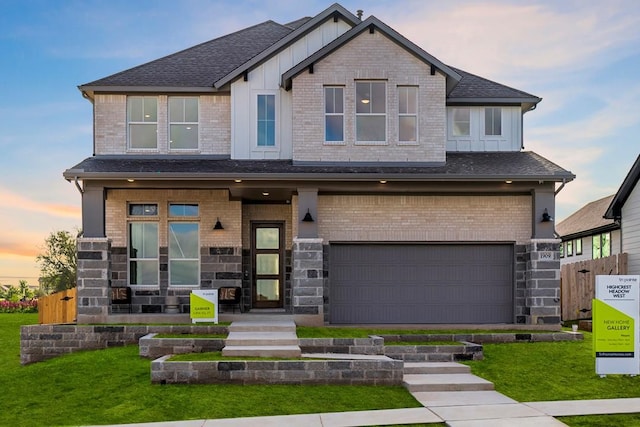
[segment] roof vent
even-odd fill
[[[362,20],[363,10],[359,9],[356,12],[357,18],[360,20]]]

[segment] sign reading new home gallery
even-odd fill
[[[218,323],[218,289],[212,289],[208,290],[195,290],[190,293],[190,316],[192,320],[192,323],[201,322],[213,322]]]
[[[640,355],[638,351],[639,332],[638,327],[639,314],[640,276],[596,276],[596,297],[593,301],[593,344],[596,357],[596,373],[602,376],[609,374],[623,374],[636,375],[640,374]]]

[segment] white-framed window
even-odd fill
[[[324,88],[325,112],[325,142],[332,143],[340,143],[344,141],[344,88],[328,86]]]
[[[276,143],[276,96],[273,94],[257,94],[257,147],[275,147]]]
[[[128,203],[128,216],[158,216],[158,205],[154,203]]]
[[[609,232],[592,236],[592,258],[595,259],[607,257],[611,255],[611,234]]]
[[[457,137],[464,136],[470,136],[471,126],[471,109],[467,107],[463,107],[459,108],[454,108],[452,114],[452,135]]]
[[[487,107],[484,109],[485,125],[485,136],[498,136],[502,135],[502,108],[498,107]]]
[[[573,241],[567,241],[566,245],[567,247],[566,253],[567,257],[569,257],[573,256]]]
[[[386,114],[386,82],[378,81],[357,81],[356,86],[356,143],[385,143],[387,139],[386,124],[387,119]]]
[[[158,286],[159,282],[159,263],[158,222],[150,222],[134,221],[136,222],[129,222],[128,238],[129,278],[129,285],[136,286]]]
[[[157,118],[158,102],[157,97],[141,96],[128,96],[127,101],[128,144],[130,149],[153,150],[157,150]]]
[[[169,150],[194,150],[198,149],[199,143],[198,122],[199,124],[199,99],[196,97],[168,97],[168,103],[169,125]]]
[[[199,231],[199,223],[192,220],[199,216],[199,205],[192,203],[170,203],[168,209],[168,213],[170,220],[168,223],[168,254],[169,286],[200,286],[200,254]]]
[[[582,243],[582,239],[580,238],[578,239],[576,239],[575,242],[574,247],[576,256],[577,255],[581,255],[583,254]]]
[[[417,125],[418,103],[417,99],[418,89],[416,86],[398,86],[398,141],[406,143],[417,143]]]

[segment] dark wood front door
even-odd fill
[[[284,227],[282,222],[252,222],[252,286],[252,299],[254,308],[283,308],[284,272]]]

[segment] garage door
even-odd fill
[[[514,302],[514,265],[513,244],[331,244],[329,269],[330,287],[329,300],[331,323],[341,324],[440,323],[512,323]]]

